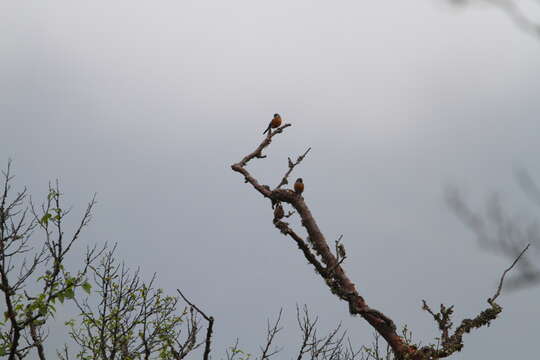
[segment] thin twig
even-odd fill
[[[210,316],[208,316],[200,309],[194,304],[187,299],[179,289],[177,289],[177,291],[186,303],[187,303],[193,308],[202,316],[208,321],[207,333],[206,334],[205,347],[203,357],[204,360],[208,360],[211,349],[211,339],[213,331],[214,317]]]
[[[288,160],[288,166],[289,168],[287,172],[286,172],[278,186],[275,188],[278,189],[282,186],[288,184],[288,178],[291,173],[296,166],[305,158],[311,149],[311,147],[309,147],[304,153],[297,158],[296,162],[293,162],[289,157]]]
[[[495,294],[492,298],[488,299],[488,301],[490,304],[495,301],[500,294],[501,292],[505,276],[516,264],[528,249],[531,245],[529,243],[521,252],[510,266],[503,273],[500,280],[497,290]]]

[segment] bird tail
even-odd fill
[[[262,133],[265,134],[270,131],[271,127],[271,124],[270,124],[267,129]]]

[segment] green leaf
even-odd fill
[[[34,321],[34,325],[41,326],[45,324],[46,322],[46,320],[42,319],[38,320],[36,320]]]
[[[56,197],[59,196],[59,193],[52,189],[51,189],[48,195],[48,200],[51,200]]]
[[[92,293],[91,292],[92,285],[89,283],[88,282],[84,282],[82,285],[83,290],[88,294]]]
[[[41,219],[40,221],[42,224],[47,225],[49,220],[52,218],[52,214],[48,213],[46,213]]]
[[[73,289],[70,287],[65,290],[65,297],[69,299],[73,299],[75,295]]]

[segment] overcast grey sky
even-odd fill
[[[533,217],[539,214],[517,187],[512,169],[523,166],[540,180],[540,40],[519,31],[501,11],[485,7],[457,11],[434,0],[361,2],[357,1],[282,0],[176,1],[144,2],[132,1],[61,1],[0,2],[0,163],[12,157],[19,186],[27,185],[34,196],[44,195],[48,180],[59,178],[68,202],[81,211],[93,192],[99,193],[94,221],[83,237],[84,242],[118,242],[120,257],[149,276],[157,271],[161,286],[169,291],[179,288],[217,319],[213,358],[219,358],[237,336],[243,349],[256,352],[265,335],[266,319],[284,308],[286,330],[277,341],[285,347],[283,359],[295,350],[295,304],[307,303],[320,318],[323,330],[343,321],[355,343],[370,343],[372,330],[361,319],[349,317],[346,306],[331,295],[294,246],[272,226],[270,207],[229,167],[257,145],[272,114],[277,111],[293,126],[273,143],[266,158],[249,167],[262,182],[275,185],[285,169],[287,156],[296,156],[311,145],[313,151],[292,176],[305,178],[305,197],[329,241],[342,234],[350,257],[344,266],[370,305],[384,312],[400,325],[408,324],[416,338],[428,343],[437,334],[435,324],[420,309],[422,299],[456,305],[456,321],[482,311],[508,261],[479,251],[473,236],[445,205],[443,190],[447,184],[457,185],[477,209],[493,191],[500,191],[507,209]],[[540,333],[539,288],[504,295],[500,302],[506,311],[491,327],[466,337],[466,347],[455,359],[534,358]],[[50,343],[61,344],[63,340],[58,334]]]

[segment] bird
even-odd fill
[[[298,178],[295,183],[294,186],[294,190],[299,196],[304,190],[304,184],[302,178]]]
[[[337,245],[337,252],[340,258],[343,259],[346,257],[346,251],[344,245],[340,243],[340,244]]]
[[[275,222],[283,218],[285,214],[284,215],[284,210],[281,204],[279,204],[275,207],[274,214],[274,222]]]
[[[280,126],[282,122],[281,116],[278,113],[274,114],[274,115],[267,128],[263,133],[264,134],[265,134],[271,130],[272,128],[276,128]]]

